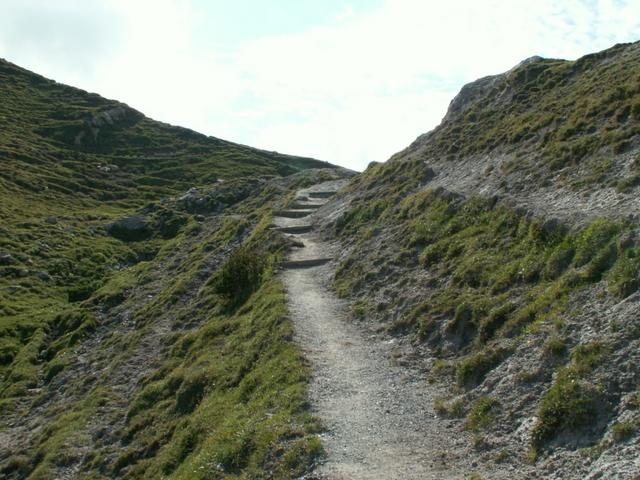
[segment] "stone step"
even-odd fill
[[[308,192],[308,197],[313,198],[328,198],[336,194],[336,191],[311,191],[313,192]]]
[[[307,209],[312,210],[319,209],[324,204],[312,203],[311,204],[294,202],[287,208],[294,210],[305,210]]]
[[[273,226],[273,230],[283,233],[297,234],[306,233],[313,231],[313,225],[299,225],[297,226],[277,227]]]
[[[274,216],[289,218],[302,218],[314,213],[314,210],[308,210],[283,210],[274,212]]]
[[[280,266],[285,269],[308,268],[323,265],[333,260],[332,258],[316,258],[318,259],[298,260],[283,261]]]

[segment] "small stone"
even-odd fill
[[[194,219],[199,222],[203,222],[205,220],[205,216],[200,214],[198,214],[194,216]]]
[[[58,223],[58,221],[57,217],[53,216],[50,216],[45,219],[46,224],[47,223],[53,225]]]
[[[636,242],[635,239],[635,231],[628,231],[630,232],[626,232],[621,235],[618,241],[618,247],[621,249],[626,249],[634,246]]]
[[[544,221],[542,228],[544,232],[550,235],[555,234],[563,234],[566,229],[558,219],[554,218],[551,218]]]
[[[7,253],[0,253],[0,265],[10,265],[15,263],[15,260],[11,254]]]
[[[42,281],[49,281],[51,277],[50,276],[47,272],[43,271],[38,271],[33,274]]]

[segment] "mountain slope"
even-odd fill
[[[126,105],[51,81],[0,60],[0,329],[0,470],[4,478],[158,478],[162,476],[189,478],[234,475],[261,476],[267,469],[284,478],[306,471],[319,450],[314,421],[305,411],[305,366],[291,339],[281,286],[273,270],[287,244],[268,229],[272,209],[284,203],[290,192],[306,184],[349,174],[324,162],[245,147],[151,120]]]
[[[339,241],[342,253],[333,282],[337,293],[353,302],[353,318],[372,330],[396,336],[399,342],[412,345],[412,354],[401,360],[428,371],[425,379],[451,392],[434,406],[445,417],[464,417],[458,427],[473,432],[474,440],[466,453],[486,465],[505,461],[518,477],[544,472],[545,478],[592,478],[637,475],[639,371],[637,314],[640,310],[640,274],[638,167],[640,162],[640,43],[617,46],[572,62],[532,58],[501,75],[483,78],[463,88],[440,125],[383,164],[373,164],[321,212],[326,237]]]

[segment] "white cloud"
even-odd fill
[[[504,0],[466,1],[387,0],[382,6],[362,13],[346,7],[332,21],[301,33],[266,37],[245,42],[228,51],[214,50],[196,41],[195,30],[206,25],[203,12],[186,0],[106,0],[95,2],[65,0],[57,2],[4,0],[0,11],[0,55],[54,78],[122,100],[160,120],[185,125],[216,136],[250,145],[295,154],[312,156],[361,169],[371,160],[382,161],[439,122],[449,101],[463,83],[488,74],[502,72],[530,55],[570,58],[640,37],[640,3],[632,1],[530,1]],[[15,18],[21,19],[17,27],[7,28]],[[36,31],[28,23],[46,26]]]

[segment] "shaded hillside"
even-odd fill
[[[353,301],[353,320],[412,344],[415,356],[401,361],[415,362],[429,372],[424,379],[447,387],[449,395],[438,400],[436,407],[444,417],[461,417],[460,427],[474,432],[474,442],[467,448],[483,462],[507,462],[523,476],[544,470],[546,478],[585,478],[589,475],[638,474],[638,416],[639,346],[638,313],[640,309],[639,167],[640,163],[640,44],[620,45],[572,62],[531,58],[508,72],[467,84],[453,101],[442,123],[384,164],[373,164],[323,211],[325,235],[339,240],[344,251],[333,282],[337,293]]]
[[[273,275],[275,265],[287,245],[268,229],[272,208],[282,205],[291,191],[311,182],[341,177],[348,173],[323,162],[245,147],[152,120],[120,103],[51,81],[0,60],[0,325],[0,475],[4,478],[114,477],[153,478],[172,475],[191,479],[195,468],[203,478],[248,472],[257,477],[269,469],[284,478],[307,470],[319,449],[313,420],[305,411],[305,370],[298,352],[291,344],[281,285]]]

